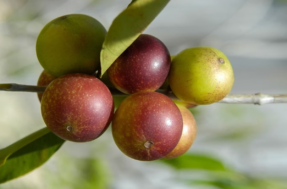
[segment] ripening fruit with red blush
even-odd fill
[[[106,130],[110,123],[113,115],[114,109],[113,98],[108,88],[98,79],[96,77],[84,74],[68,74],[52,81],[47,87],[43,95],[41,103],[41,110],[43,119],[49,129],[58,136],[66,140],[77,142],[84,142],[93,140],[97,138]]]
[[[181,113],[183,121],[183,128],[181,137],[178,143],[174,149],[168,154],[164,157],[167,158],[169,158],[168,159],[177,157],[187,152],[190,148],[195,140],[197,131],[196,122],[193,115],[185,106],[181,105],[177,105]]]
[[[155,92],[139,92],[141,93],[136,93],[129,96],[121,103],[115,113],[112,123],[112,132],[114,140],[119,149],[125,154],[130,157],[137,160],[148,161],[155,160],[164,157],[175,148],[181,136],[183,125],[181,113],[173,101],[165,95]]]

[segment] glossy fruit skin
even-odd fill
[[[43,119],[49,129],[58,136],[66,140],[77,142],[84,142],[93,140],[97,138],[106,130],[110,123],[114,112],[113,98],[108,88],[98,79],[96,77],[84,74],[68,74],[52,81],[47,87],[43,95],[41,103],[41,110]]]
[[[170,56],[168,50],[164,44],[158,39],[150,35],[142,34],[121,54],[111,66],[108,70],[108,75],[110,80],[117,89],[124,93],[129,94],[140,92],[149,92],[154,91],[160,87],[164,82],[167,77],[171,65]]]
[[[197,47],[195,48],[191,48],[184,50],[174,57],[172,61],[171,69],[169,75],[169,83],[172,90],[175,95],[180,99],[184,101],[198,105],[209,104],[219,101],[225,97],[231,90],[233,86],[234,80],[234,76],[232,67],[227,57],[220,51],[214,48],[208,47]]]
[[[141,93],[136,93],[129,96],[122,102],[115,113],[112,123],[112,132],[114,140],[119,149],[125,154],[130,157],[137,160],[146,161],[156,160],[165,156],[176,146],[181,136],[183,124],[180,112],[177,106],[165,95],[155,92],[139,92]]]
[[[37,86],[48,86],[50,82],[57,78],[58,77],[53,76],[44,70],[43,70],[40,75],[37,82]],[[41,101],[43,93],[37,93],[38,98],[41,103]]]
[[[92,74],[100,67],[100,53],[106,33],[105,29],[101,23],[92,17],[81,14],[71,14],[59,17],[49,22],[41,31],[37,39],[36,46],[37,57],[40,63],[45,70],[52,75],[57,77],[71,73],[81,73]]]
[[[192,113],[185,107],[177,104],[178,107],[181,113],[183,120],[183,128],[181,137],[177,145],[170,153],[165,156],[165,158],[169,159],[178,157],[178,156],[182,155],[188,151],[192,145],[196,137],[197,130],[196,121]]]

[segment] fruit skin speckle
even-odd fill
[[[112,123],[112,130],[114,141],[121,151],[128,156],[136,160],[147,161],[155,160],[163,157],[169,153],[177,144],[181,136],[183,126],[182,117],[178,108],[173,101],[164,95],[156,92],[141,92],[130,95],[122,102],[115,113]]]
[[[169,72],[171,63],[170,56],[169,52],[165,45],[158,39],[150,35],[142,34],[121,54],[111,66],[108,70],[108,75],[110,80],[117,89],[124,93],[129,94],[140,92],[151,92],[156,90],[163,84],[167,77]]]
[[[106,130],[110,123],[113,115],[114,109],[113,98],[108,88],[98,79],[96,77],[84,74],[68,74],[52,81],[46,89],[43,95],[41,103],[41,110],[44,121],[49,129],[58,136],[66,140],[77,142],[84,142],[93,140],[97,138]]]

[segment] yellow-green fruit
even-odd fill
[[[232,88],[234,81],[234,76],[232,67],[227,57],[220,51],[214,48],[208,47],[198,47],[194,48],[185,49],[173,58],[169,76],[169,83],[172,90],[175,95],[180,99],[189,103],[198,105],[205,104],[210,104],[221,100],[229,93]]]
[[[81,73],[92,74],[100,67],[100,53],[106,33],[105,29],[101,23],[92,17],[81,14],[71,14],[69,15],[61,16],[49,22],[42,30],[37,38],[36,49],[38,60],[46,71],[52,75],[56,76],[56,77],[70,73]]]

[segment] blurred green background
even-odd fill
[[[167,189],[171,188],[182,189],[192,188],[197,189],[250,189],[254,188],[267,189],[287,189],[287,183],[287,128],[287,122],[286,117],[287,109],[285,104],[272,104],[263,106],[222,104],[218,103],[206,106],[201,106],[191,109],[196,119],[198,127],[197,138],[192,147],[186,155],[169,161],[140,162],[127,157],[118,150],[113,141],[110,129],[97,140],[87,143],[66,142],[63,146],[46,164],[34,171],[22,177],[7,183],[0,185],[0,189],[48,189],[53,188],[70,189],[85,188],[132,189],[136,188]],[[234,68],[235,80],[233,94],[244,93],[249,94],[258,92],[276,94],[287,93],[287,2],[282,0],[204,0],[183,0],[179,1],[171,1],[161,13],[144,32],[155,36],[164,42],[172,54],[176,54],[186,48],[196,46],[211,46],[222,50],[229,58]],[[37,36],[46,23],[59,16],[71,13],[80,13],[87,14],[96,18],[108,29],[114,17],[122,11],[130,2],[129,0],[83,0],[79,1],[65,0],[0,0],[0,83],[7,83],[36,84],[38,77],[42,70],[35,53],[35,45]],[[1,115],[0,124],[0,149],[45,126],[41,118],[40,107],[36,94],[20,92],[0,92],[0,111]]]

